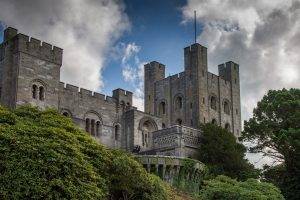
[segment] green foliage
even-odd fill
[[[263,179],[265,181],[270,182],[279,187],[281,190],[286,199],[296,200],[299,199],[300,195],[300,177],[298,176],[290,176],[286,169],[284,164],[279,164],[279,165],[272,167],[265,166],[264,168]]]
[[[59,114],[54,110],[40,111],[36,108],[25,106],[12,111],[0,107],[0,199],[109,199],[158,199],[171,199],[170,194],[170,188],[157,177],[149,174],[144,170],[140,164],[129,155],[120,151],[107,149],[74,125],[70,118],[67,118]]]
[[[282,200],[284,199],[280,192],[281,191],[272,184],[258,181],[254,179],[249,179],[243,182],[239,182],[235,180],[225,176],[219,176],[214,179],[206,181],[205,182],[204,186],[200,192],[198,198],[204,200],[214,200],[218,199],[227,200]]]
[[[259,174],[258,170],[254,169],[254,166],[249,163],[244,157],[246,149],[242,144],[236,142],[236,139],[234,135],[221,127],[211,124],[206,124],[201,127],[203,133],[203,137],[201,141],[201,147],[199,151],[199,160],[206,164],[208,166],[213,177],[219,175],[223,174],[229,176],[233,178],[237,178],[240,180],[245,180],[249,178],[257,178]]]
[[[300,89],[291,89],[289,90],[283,89],[281,90],[270,90],[257,105],[253,112],[253,117],[244,123],[244,130],[242,136],[242,140],[252,142],[256,145],[251,149],[255,152],[262,152],[266,155],[283,162],[285,171],[282,175],[286,178],[280,179],[273,178],[273,183],[275,180],[279,181],[275,184],[281,188],[284,194],[287,199],[299,199],[300,197],[299,185],[300,169]]]

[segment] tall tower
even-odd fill
[[[221,78],[231,83],[230,87],[231,93],[231,103],[230,107],[231,111],[230,111],[232,118],[231,126],[231,130],[237,138],[238,137],[239,137],[241,133],[241,115],[240,94],[240,86],[239,69],[239,65],[231,61],[224,63],[218,66],[219,74],[220,78]]]
[[[155,84],[153,84],[157,81],[165,78],[165,65],[155,61],[152,61],[144,66],[144,102],[145,112],[151,114],[155,114],[155,98]]]
[[[20,104],[29,103],[43,108],[48,107],[53,107],[58,108],[58,88],[60,76],[60,69],[62,62],[62,49],[28,36],[21,34],[15,29],[9,27],[4,32],[4,41],[0,46],[0,65],[1,99],[1,103],[9,107],[15,107]]]
[[[207,48],[197,43],[196,43],[184,49],[184,64],[186,80],[186,87],[185,92],[186,102],[186,124],[190,125],[193,127],[197,127],[201,123],[205,123],[208,118],[207,105],[206,107],[208,94],[207,85]],[[196,119],[198,121],[192,121]]]

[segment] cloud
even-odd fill
[[[134,43],[123,44],[125,43],[121,43],[117,46],[119,46],[118,51],[121,56],[121,60],[122,74],[124,81],[125,81],[131,84],[134,88],[133,101],[133,105],[137,107],[139,110],[143,111],[144,109],[144,66],[147,62],[141,62],[139,58],[138,54],[141,49],[141,47],[137,45],[133,42]]]
[[[196,0],[189,0],[186,6],[182,9],[183,15],[183,22],[187,22],[193,20],[193,11],[197,9],[197,21],[203,25],[203,31],[198,37],[198,42],[208,47],[208,51],[209,67],[211,71],[216,72],[216,66],[221,63],[228,60],[232,60],[240,64],[242,110],[242,118],[247,119],[251,116],[253,108],[256,104],[269,89],[277,89],[295,87],[300,87],[300,59],[299,55],[300,45],[300,0],[289,0],[285,1],[277,0],[255,0],[251,1],[243,0]]]
[[[255,0],[251,1],[245,0],[189,0],[186,6],[182,8],[183,16],[183,23],[193,20],[193,11],[197,10],[197,21],[203,25],[203,30],[197,39],[199,43],[208,47],[208,57],[210,70],[216,73],[216,66],[221,63],[228,60],[232,60],[239,63],[240,67],[242,119],[247,119],[252,116],[252,112],[257,103],[269,89],[278,89],[295,87],[300,88],[300,0],[288,0],[284,1],[280,0]],[[256,154],[247,154],[247,158],[259,168],[264,164],[272,164],[273,160],[267,157],[262,158],[262,155]]]
[[[115,41],[122,35],[122,33],[130,28],[130,24],[127,16],[124,12],[124,6],[121,1],[99,0],[66,0],[62,1],[58,0],[30,0],[26,1],[14,0],[0,0],[0,20],[8,26],[16,27],[21,32],[58,46],[64,49],[64,54],[62,71],[62,80],[91,90],[99,90],[103,87],[102,72],[106,58]]]

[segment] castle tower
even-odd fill
[[[186,100],[185,98],[186,112],[186,120],[185,124],[192,127],[197,127],[201,123],[206,123],[208,118],[207,105],[207,98],[208,94],[207,87],[207,48],[197,43],[196,43],[188,47],[184,48],[184,63],[186,82],[185,88],[186,95],[185,93]]]
[[[60,69],[62,62],[62,49],[58,48],[34,38],[21,34],[16,29],[8,27],[4,32],[4,41],[0,46],[0,61],[1,103],[9,107],[15,107],[20,104],[29,103],[43,108],[48,107],[53,107],[58,108],[58,88],[60,76]]]
[[[230,91],[231,96],[230,103],[231,125],[230,129],[234,134],[237,137],[239,137],[241,133],[241,115],[240,94],[240,86],[239,69],[239,65],[231,61],[229,61],[224,64],[220,64],[218,67],[219,73],[220,78],[230,82],[230,87],[231,93]],[[223,110],[221,113],[221,117],[222,119],[222,114]]]
[[[152,61],[144,66],[144,102],[145,112],[150,114],[154,114],[155,112],[155,86],[154,88],[155,84],[154,83],[159,80],[161,80],[165,78],[165,65],[155,61]]]

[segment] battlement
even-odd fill
[[[28,36],[21,33],[18,33],[18,30],[10,27],[4,30],[4,43],[8,43],[12,41],[14,44],[13,48],[14,48],[13,52],[22,52],[46,61],[52,62],[61,66],[62,62],[62,59],[63,51],[61,48],[57,47],[45,42],[42,42],[41,40]]]
[[[118,89],[113,90],[113,96],[118,95],[127,96],[132,97],[132,94],[134,94],[130,91],[125,90],[121,88],[116,88]]]
[[[189,46],[184,48],[184,53],[187,53],[192,52],[198,49],[208,50],[207,49],[207,47],[203,46],[202,45],[198,43],[195,43]]]
[[[227,61],[229,62],[223,63],[218,65],[218,69],[220,78],[222,78],[223,79],[231,82],[232,81],[231,78],[232,73],[234,73],[234,70],[238,75],[239,73],[239,66],[238,64],[233,62],[234,61]]]
[[[83,98],[84,97],[88,97],[95,98],[99,100],[108,102],[109,103],[116,103],[116,99],[113,97],[106,95],[82,88],[80,88],[76,86],[69,84],[65,84],[64,82],[60,82],[60,90],[67,92],[71,92],[79,95]]]

